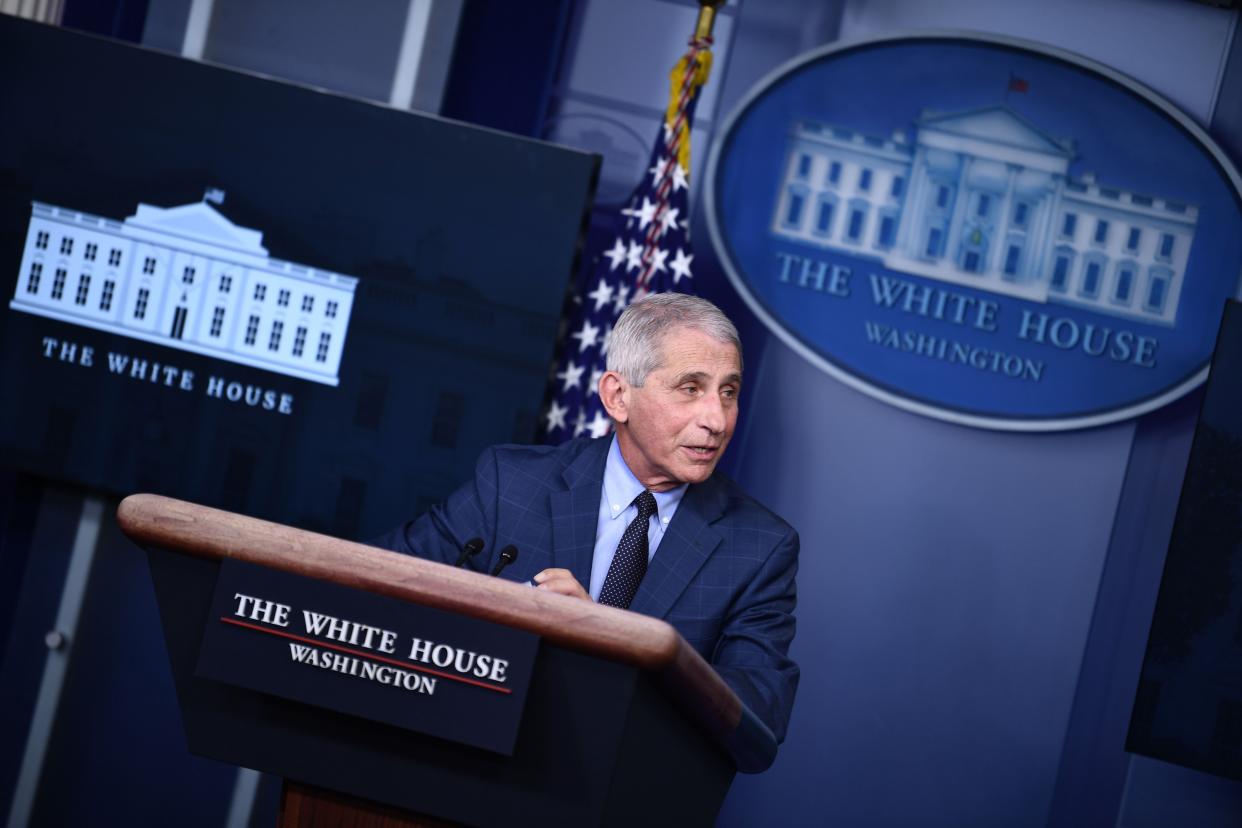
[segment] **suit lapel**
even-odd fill
[[[704,483],[689,487],[653,557],[647,573],[640,585],[630,609],[657,618],[664,618],[709,557],[721,541],[721,536],[711,525],[724,511],[724,493],[713,477]]]
[[[612,440],[598,439],[590,442],[584,449],[564,470],[563,477],[567,489],[551,494],[550,503],[553,527],[553,566],[568,569],[581,585],[589,585],[600,505],[604,467]]]

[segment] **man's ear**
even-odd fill
[[[628,419],[628,383],[616,371],[607,371],[601,377],[598,390],[600,398],[608,414],[618,423],[625,423]]]

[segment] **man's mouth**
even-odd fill
[[[686,446],[685,448],[690,451],[691,454],[697,457],[708,458],[715,454],[720,448],[717,446]]]

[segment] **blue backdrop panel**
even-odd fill
[[[1190,456],[1134,707],[1127,749],[1242,781],[1242,600],[1242,304],[1231,302],[1226,308]]]

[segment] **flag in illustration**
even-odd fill
[[[598,397],[598,382],[605,370],[611,327],[629,303],[649,293],[672,291],[692,293],[692,255],[689,239],[688,190],[691,122],[699,91],[709,74],[711,37],[696,37],[670,74],[671,92],[661,134],[657,137],[647,173],[622,210],[611,246],[597,256],[597,262],[578,286],[555,378],[555,389],[543,422],[543,442],[556,443],[583,435],[599,437],[609,433],[612,425]]]

